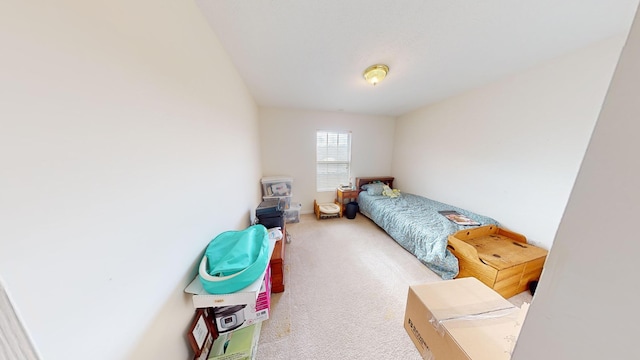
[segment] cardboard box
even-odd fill
[[[260,292],[254,304],[245,304],[217,307],[212,307],[214,325],[218,333],[221,334],[243,328],[265,320],[269,319],[271,287],[270,268],[269,268],[264,279]]]
[[[193,304],[195,308],[202,308],[233,305],[250,304],[255,304],[264,280],[262,276],[253,283],[245,288],[236,292],[227,294],[211,294],[207,292],[204,289],[198,277],[197,277],[185,288],[185,292],[193,294],[192,298]]]
[[[493,290],[475,278],[462,278],[426,284],[409,286],[404,323],[405,330],[424,359],[469,360],[501,360],[510,358],[529,304],[526,304],[521,308],[516,307]]]
[[[208,359],[211,360],[250,360],[255,358],[262,322],[257,323],[244,328],[220,335],[213,343]]]

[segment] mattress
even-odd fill
[[[358,202],[360,212],[369,218],[389,234],[398,244],[418,258],[425,265],[444,279],[452,279],[456,277],[459,271],[457,258],[447,249],[447,242],[448,236],[460,230],[469,228],[469,226],[458,225],[437,212],[451,210],[456,211],[478,222],[480,226],[492,224],[500,225],[496,220],[467,210],[413,194],[403,193],[399,196],[394,198],[380,195],[371,195],[364,191],[359,193]]]

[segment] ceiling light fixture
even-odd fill
[[[377,64],[369,67],[364,71],[363,76],[367,82],[375,86],[378,83],[384,79],[389,71],[389,66],[382,64]]]

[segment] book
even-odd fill
[[[451,221],[459,225],[465,225],[469,226],[480,225],[480,223],[471,219],[466,216],[461,214],[456,211],[451,210],[449,211],[437,211]]]

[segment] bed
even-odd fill
[[[382,183],[393,189],[393,177],[365,177],[356,179],[356,185],[360,192],[358,196],[358,203],[360,212],[380,227],[401,246],[419,259],[426,266],[444,279],[454,279],[458,274],[458,260],[447,248],[448,236],[460,230],[470,228],[470,226],[458,225],[437,212],[453,210],[477,222],[482,226],[492,224],[499,226],[498,222],[492,218],[477,214],[467,210],[413,194],[401,192],[396,196],[385,196],[378,192]]]

